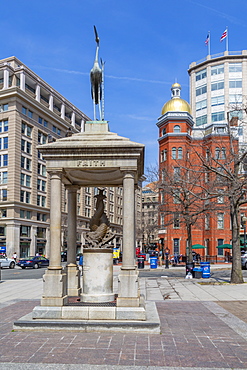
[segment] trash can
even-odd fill
[[[144,257],[138,257],[137,262],[138,260],[138,269],[144,269],[144,261],[145,261]]]
[[[209,278],[211,277],[210,270],[210,262],[201,262],[200,265],[202,269],[202,278]]]
[[[157,268],[157,257],[150,257],[150,268],[155,269],[153,268]]]
[[[194,267],[193,271],[194,275],[194,278],[198,279],[202,278],[202,268],[200,267]]]
[[[79,259],[79,265],[82,266],[83,266],[83,255],[81,255]]]
[[[190,262],[186,263],[186,274],[187,276],[190,272],[194,278],[194,271],[193,273],[194,266],[194,262],[188,263]]]

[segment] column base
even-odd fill
[[[122,268],[120,273],[118,277],[118,291],[117,306],[120,307],[139,307],[140,305],[140,296],[139,283],[138,276],[139,274],[136,268],[130,270]]]
[[[65,306],[68,302],[68,296],[65,296],[60,298],[58,297],[49,297],[51,298],[43,297],[41,299],[41,306],[47,306],[51,307],[52,306],[57,307],[61,307]]]
[[[98,294],[92,295],[94,294],[88,294],[82,293],[81,296],[80,300],[81,302],[96,303],[110,302],[114,301],[115,297],[115,294]]]
[[[118,297],[116,301],[117,308],[118,307],[139,307],[140,305],[140,300],[139,298],[123,297]]]
[[[70,296],[79,296],[81,292],[80,281],[80,272],[78,266],[74,264],[68,264],[67,267],[67,295]]]
[[[48,268],[43,276],[43,294],[41,300],[41,306],[62,306],[66,304],[68,300],[68,298],[66,292],[66,276],[62,269],[55,270],[55,269],[50,270]]]

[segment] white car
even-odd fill
[[[10,269],[15,268],[15,260],[11,258],[6,257],[2,255],[0,255],[0,264],[1,268],[5,267],[12,268]]]

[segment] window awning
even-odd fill
[[[230,244],[223,244],[216,247],[219,249],[232,249],[232,245]]]

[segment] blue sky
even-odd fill
[[[157,140],[158,131],[156,125],[157,119],[160,115],[163,104],[170,99],[170,86],[177,80],[182,86],[182,97],[189,102],[189,80],[187,70],[191,62],[200,60],[207,55],[207,47],[205,41],[208,31],[211,31],[211,55],[225,51],[225,41],[219,42],[220,38],[227,25],[229,32],[229,51],[238,51],[247,49],[247,19],[247,0],[152,0],[61,0],[25,1],[14,0],[2,4],[2,18],[1,59],[14,55],[85,113],[93,119],[93,109],[90,91],[89,73],[94,61],[95,47],[93,25],[96,25],[100,39],[100,56],[105,62],[105,119],[109,121],[111,131],[146,145],[146,167],[157,162],[158,145]]]

